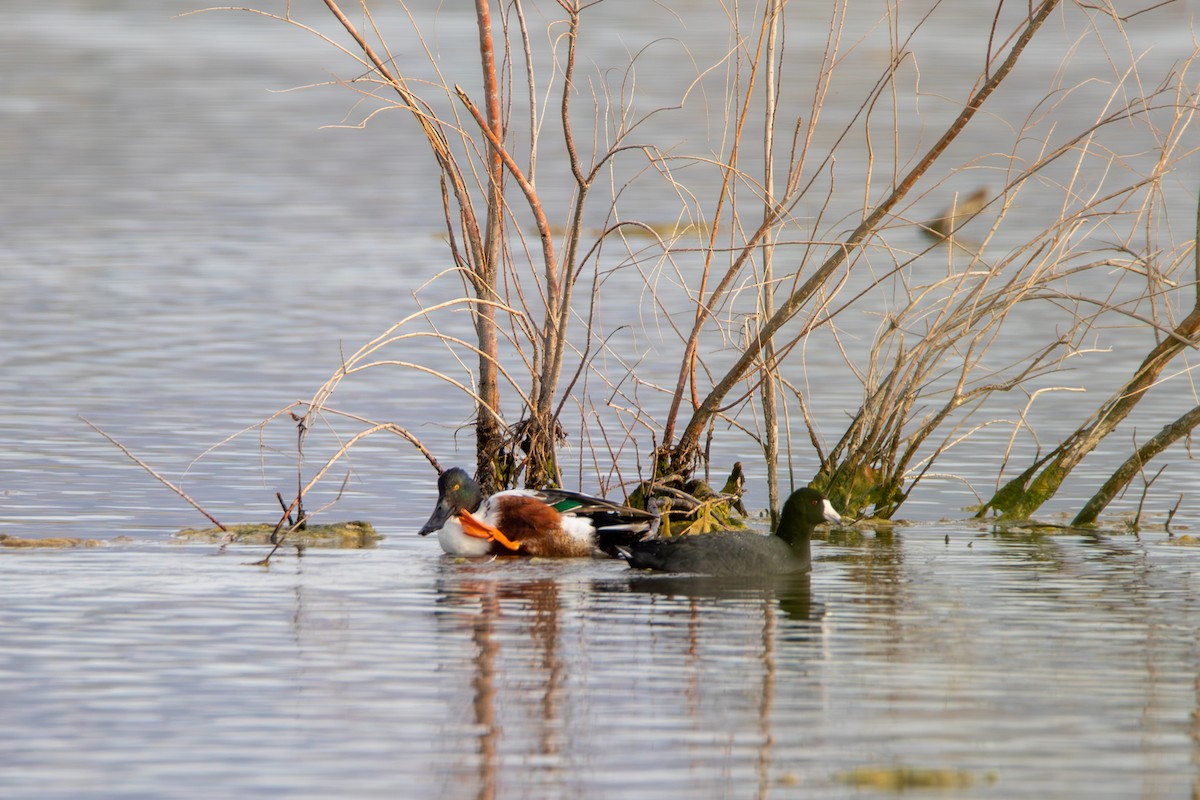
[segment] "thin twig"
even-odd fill
[[[218,528],[226,533],[230,533],[229,529],[221,523],[178,486],[157,472],[134,454],[122,444],[95,424],[80,414],[78,418],[102,436],[119,449],[135,463],[164,485],[170,489],[203,515]]]

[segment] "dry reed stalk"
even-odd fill
[[[181,488],[160,474],[133,453],[116,439],[85,417],[79,415],[79,419],[90,427],[119,449],[136,464],[198,511],[223,532],[230,533],[228,529]]]
[[[1071,471],[1109,435],[1113,432],[1156,385],[1162,372],[1177,355],[1200,343],[1200,204],[1198,204],[1196,233],[1193,250],[1194,305],[1190,311],[1146,356],[1130,378],[1083,424],[1056,447],[1002,487],[979,510],[978,517],[993,509],[1006,518],[1026,518],[1053,496]],[[1168,425],[1148,443],[1126,460],[1076,516],[1076,524],[1091,524],[1099,513],[1148,461],[1174,442],[1191,432],[1200,421],[1200,415],[1193,409]]]
[[[931,280],[913,275],[939,244],[908,254],[888,244],[889,229],[924,217],[906,215],[920,185],[937,180],[924,196],[947,188],[933,170],[1010,72],[1059,2],[1037,2],[1007,31],[997,2],[979,78],[935,143],[904,167],[900,153],[901,67],[916,59],[909,46],[926,17],[902,34],[898,7],[889,4],[883,17],[891,55],[827,150],[816,150],[818,124],[844,58],[850,0],[835,2],[805,114],[795,115],[787,160],[778,138],[781,3],[773,1],[754,11],[753,33],[734,13],[729,51],[699,66],[688,93],[722,65],[729,71],[722,104],[717,104],[721,156],[688,156],[630,136],[663,106],[638,117],[626,105],[625,89],[592,92],[596,128],[583,133],[571,107],[589,83],[578,76],[584,19],[599,5],[563,0],[550,24],[550,74],[541,79],[522,2],[506,7],[516,19],[529,107],[528,157],[505,127],[513,97],[512,55],[486,0],[476,2],[483,90],[480,106],[433,64],[438,80],[419,85],[391,54],[365,5],[371,41],[352,25],[334,0],[324,1],[356,45],[342,48],[369,72],[363,80],[394,92],[417,123],[441,171],[440,190],[454,270],[465,278],[464,298],[424,308],[347,358],[308,404],[297,444],[321,414],[342,379],[382,366],[431,375],[470,399],[476,410],[478,471],[498,484],[562,482],[557,453],[564,412],[571,408],[589,452],[579,454],[579,471],[607,462],[622,487],[620,459],[652,442],[651,479],[674,476],[680,486],[705,464],[717,421],[761,445],[770,475],[769,505],[777,504],[778,386],[792,394],[829,486],[841,486],[855,511],[868,494],[878,514],[891,515],[947,452],[997,420],[978,422],[971,417],[991,397],[1024,390],[1034,397],[1073,387],[1037,385],[1088,348],[1086,341],[1114,313],[1165,332],[1164,351],[1191,340],[1192,329],[1171,324],[1165,300],[1172,292],[1169,276],[1155,270],[1150,248],[1130,240],[1091,253],[1084,242],[1144,193],[1146,228],[1157,210],[1150,192],[1174,162],[1188,119],[1180,112],[1164,132],[1161,163],[1141,180],[1114,190],[1088,186],[1088,159],[1109,156],[1097,138],[1109,126],[1159,114],[1172,81],[1144,91],[1135,68],[1122,73],[1097,121],[1063,140],[1042,122],[1070,92],[1049,93],[1014,130],[1000,191],[953,204],[941,226],[952,235],[945,278]],[[863,386],[862,406],[832,447],[825,447],[802,383],[785,377],[813,330],[825,330]],[[647,288],[648,328],[680,342],[666,386],[640,367],[661,354],[626,352],[601,326],[603,270],[635,269]],[[990,252],[1001,225],[1026,189],[1077,158],[1057,187],[1063,199],[1057,219],[999,258]],[[845,233],[817,235],[834,227],[835,153],[855,133],[867,139],[862,208]],[[644,173],[661,179],[680,201],[674,224],[625,218],[616,201],[638,186],[616,164],[627,155],[645,160]],[[1047,340],[1031,342],[1012,362],[993,364],[1005,324],[1030,302],[1065,312],[1063,327]],[[1067,279],[1111,268],[1144,272],[1151,312],[1070,290]],[[436,341],[466,379],[401,351],[424,340]],[[474,315],[476,342],[441,332],[436,316],[458,309]],[[570,203],[547,204],[534,175],[553,169],[573,192]],[[556,165],[538,157],[544,121],[559,124],[565,158]],[[891,163],[876,162],[872,119],[891,112]],[[959,237],[967,212],[997,215],[981,243]],[[850,321],[885,296],[886,318],[873,334]],[[679,165],[713,169],[717,186],[701,197]],[[604,201],[610,205],[602,227],[585,229],[585,208]],[[587,311],[573,307],[573,290],[592,271]],[[732,344],[739,353],[718,369],[703,354]],[[690,304],[682,315],[658,282],[674,282]],[[748,135],[760,118],[763,125],[761,174]],[[872,200],[872,177],[891,167],[888,191]],[[661,420],[642,407],[647,392],[668,406]],[[500,388],[523,418],[506,422]],[[856,358],[855,337],[874,343],[866,359]],[[879,257],[891,262],[883,275],[867,281]],[[1027,161],[1019,148],[1031,140],[1043,143]],[[534,79],[555,89],[539,101]],[[798,218],[801,200],[815,209],[809,219]],[[1181,94],[1174,106],[1192,108],[1195,99]],[[615,414],[620,430],[605,423],[602,413]],[[870,483],[856,500],[851,488]],[[410,330],[422,319],[432,330]],[[530,219],[536,235],[521,233]],[[739,328],[750,338],[737,346]]]
[[[866,217],[813,274],[793,291],[717,383],[698,407],[679,438],[676,449],[683,462],[695,457],[700,435],[733,387],[743,379],[775,334],[800,311],[835,272],[845,264],[851,253],[862,247],[894,208],[941,156],[1010,73],[1034,36],[1058,4],[1059,0],[1045,0],[1032,11],[1026,24],[1011,47],[1004,61],[972,95],[958,115],[921,159],[901,179],[893,190]]]

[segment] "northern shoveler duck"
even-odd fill
[[[724,531],[644,541],[618,547],[619,553],[632,567],[657,571],[735,576],[776,575],[809,571],[811,564],[810,540],[813,529],[822,522],[838,523],[841,519],[828,500],[817,490],[806,487],[794,492],[785,503],[776,532],[768,535],[745,531]]]
[[[424,536],[437,531],[439,542],[446,553],[463,556],[510,555],[553,557],[581,557],[605,554],[616,556],[616,546],[634,544],[657,530],[658,515],[597,498],[559,489],[503,491],[484,498],[479,485],[460,467],[444,472],[438,481],[439,497],[434,512],[418,534]]]

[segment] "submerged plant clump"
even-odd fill
[[[101,540],[72,537],[37,537],[29,538],[0,533],[0,547],[19,549],[47,548],[51,549],[88,548],[101,547],[105,544]]]
[[[979,776],[972,772],[950,769],[922,768],[898,765],[883,767],[860,767],[834,775],[835,781],[855,787],[887,792],[900,792],[922,789],[946,790],[951,789],[967,789],[979,783],[992,784],[997,781],[996,773],[989,772]]]
[[[358,549],[372,547],[383,538],[369,522],[352,521],[339,523],[306,525],[304,529],[288,532],[287,539],[289,544],[297,546],[321,547],[345,549]],[[231,543],[253,545],[273,545],[279,543],[280,538],[275,526],[271,524],[233,524],[224,528],[184,529],[176,533],[176,541],[191,543]]]

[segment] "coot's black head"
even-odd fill
[[[783,506],[779,524],[774,534],[791,544],[808,539],[816,525],[826,522],[835,523],[841,522],[841,518],[827,498],[819,491],[810,487],[804,487],[792,493]]]

